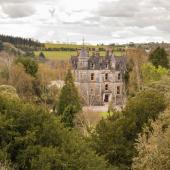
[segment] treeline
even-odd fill
[[[52,48],[45,48],[45,47],[40,50],[45,51],[76,51],[80,49],[81,48],[71,48],[67,47],[69,48],[63,47],[56,48],[58,47]],[[88,51],[95,51],[96,48],[92,48],[88,48]],[[105,48],[97,48],[99,51],[105,51]]]
[[[23,50],[36,50],[40,49],[44,47],[44,44],[41,43],[37,41],[33,40],[30,38],[15,37],[6,35],[0,35],[0,41],[5,42],[6,42],[10,43],[14,45],[18,48],[22,49]]]

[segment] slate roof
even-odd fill
[[[112,53],[112,55],[107,54],[105,57],[101,57],[98,55],[94,55],[93,53],[93,55],[89,57],[88,52],[84,49],[83,48],[80,52],[79,56],[73,56],[71,58],[71,63],[74,69],[77,69],[77,65],[78,59],[80,57],[87,58],[88,62],[88,68],[86,69],[98,69],[96,70],[106,69],[106,65],[108,66],[108,70],[111,66],[111,62],[112,63],[114,62],[116,67],[116,71],[117,70],[123,71],[126,70],[126,58],[125,56],[119,57],[115,57]]]

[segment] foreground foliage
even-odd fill
[[[166,112],[161,115],[157,121],[153,122],[152,123],[152,131],[150,131],[148,127],[145,128],[143,133],[140,134],[137,141],[136,146],[136,148],[138,152],[138,156],[133,159],[134,161],[132,167],[133,170],[162,170],[169,170],[170,168],[170,148],[169,150],[170,144],[170,110],[168,109],[167,108]]]
[[[154,90],[149,89],[138,93],[136,97],[131,98],[127,104],[126,108],[121,112],[116,112],[109,118],[105,120],[103,119],[97,126],[96,131],[93,135],[92,140],[92,146],[96,151],[99,155],[104,155],[106,159],[113,165],[117,167],[122,170],[128,169],[131,167],[132,159],[136,154],[136,151],[134,147],[135,140],[145,124],[149,125],[149,120],[151,119],[155,120],[158,116],[160,112],[164,110],[166,106],[165,101],[163,95],[158,92]]]
[[[42,108],[27,103],[23,103],[21,100],[4,98],[4,96],[0,96],[0,160],[6,160],[10,161],[14,164],[21,170],[51,170],[55,169],[60,170],[81,170],[79,169],[88,170],[102,170],[107,169],[107,165],[103,159],[94,154],[94,152],[89,149],[87,143],[81,138],[77,132],[68,130],[69,129],[64,128],[59,119]]]

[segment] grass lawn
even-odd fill
[[[101,112],[99,113],[103,118],[107,118],[107,117],[112,115],[112,113],[105,112]]]
[[[77,54],[77,52],[75,51],[43,51],[43,52],[47,59],[54,60],[66,60],[70,59],[71,56],[76,56]],[[117,51],[114,51],[114,54],[117,56],[121,56],[121,52]],[[35,56],[38,57],[41,51],[35,51]],[[105,51],[101,51],[103,52],[100,52],[100,56],[105,56],[106,52]],[[92,52],[90,52],[90,55],[92,55]]]

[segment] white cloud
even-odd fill
[[[149,41],[170,41],[170,32],[169,34],[170,26],[170,4],[168,0],[140,0],[142,1],[134,0],[129,1],[127,0],[58,0],[31,0],[27,1],[23,0],[0,0],[0,33],[20,36],[31,37],[44,41],[48,40],[49,41],[76,41],[81,42],[83,35],[87,41],[96,43],[99,42],[103,42],[107,43],[112,42]],[[48,10],[55,9],[54,13],[52,16]]]

